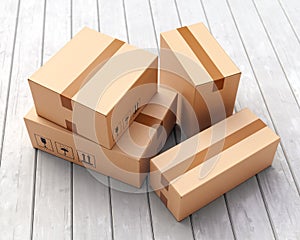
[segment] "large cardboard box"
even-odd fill
[[[194,212],[259,172],[271,165],[279,142],[279,137],[248,109],[246,109],[224,120],[201,132],[161,154],[151,159],[150,166],[150,182],[152,187],[163,202],[172,213],[178,221],[183,219]]]
[[[158,153],[166,141],[168,135],[175,124],[176,120],[175,114],[160,114],[154,113],[146,106],[144,109],[150,116],[156,114],[158,122],[154,125],[148,122],[143,123],[143,118],[138,122],[134,121],[115,145],[112,149],[108,149],[99,145],[94,142],[76,134],[64,128],[57,125],[50,121],[38,116],[34,108],[24,117],[25,121],[33,147],[44,151],[66,160],[93,170],[112,177],[136,187],[140,187],[144,181],[146,176],[149,171],[149,159]],[[163,107],[172,108],[177,101],[176,94],[173,93],[163,97],[161,91],[153,97],[162,100]],[[162,127],[165,123],[166,128]]]
[[[121,41],[88,28],[84,28],[56,54],[29,78],[29,83],[37,113],[41,116],[65,128],[89,139],[109,149],[113,146],[143,108],[157,91],[157,56]]]
[[[219,121],[224,119],[232,114],[239,83],[241,72],[202,23],[198,23],[190,26],[180,28],[160,34],[160,80],[161,84],[175,90],[179,93],[178,112],[178,123],[186,136],[189,137]]]

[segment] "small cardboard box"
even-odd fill
[[[160,79],[161,85],[173,89],[179,93],[178,112],[178,122],[187,138],[219,121],[224,119],[232,114],[239,83],[241,72],[202,23],[198,23],[193,25],[162,33],[160,36]]]
[[[150,164],[150,183],[152,187],[163,202],[172,213],[178,221],[183,219],[194,212],[259,172],[271,165],[279,142],[279,137],[248,109],[244,110],[224,120],[201,132],[161,154],[151,159]]]
[[[41,116],[65,128],[89,139],[109,149],[113,146],[143,108],[157,91],[157,57],[149,52],[134,47],[126,43],[88,28],[84,28],[56,54],[29,78],[29,83],[37,113]]]
[[[149,171],[149,159],[158,153],[165,142],[170,131],[175,124],[176,120],[175,114],[157,114],[156,116],[159,120],[155,126],[148,122],[143,123],[141,118],[139,123],[134,121],[115,145],[112,149],[108,149],[99,145],[94,142],[76,134],[64,128],[57,125],[50,121],[38,116],[34,108],[24,117],[25,121],[33,147],[44,151],[74,163],[112,177],[136,187],[140,187],[144,181],[146,176]],[[164,106],[173,107],[177,100],[175,93],[162,97],[165,101],[163,102]],[[151,115],[154,115],[147,106],[143,109]],[[160,98],[161,91],[154,96],[154,98]],[[166,128],[161,129],[165,123]]]
[[[141,123],[145,125],[154,127],[159,126],[160,130],[159,129],[160,134],[166,135],[167,137],[172,130],[175,124],[169,124],[175,122],[176,122],[177,106],[177,94],[171,90],[161,87],[160,87],[157,94],[154,95],[154,96],[137,117],[134,121]],[[165,133],[161,133],[162,130]]]

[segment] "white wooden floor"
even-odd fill
[[[0,161],[0,239],[56,239],[248,239],[300,239],[300,39],[300,1],[296,0],[126,0],[24,0],[1,0],[0,7]],[[236,105],[236,111],[248,106],[282,137],[272,168],[266,170],[234,189],[183,221],[178,223],[153,193],[131,194],[116,191],[113,186],[119,182],[104,176],[99,176],[112,187],[107,187],[97,181],[84,169],[32,148],[22,118],[33,104],[27,82],[27,78],[59,49],[77,32],[85,25],[123,40],[142,48],[151,48],[157,53],[160,32],[203,21],[243,72]],[[175,145],[175,132],[168,141],[168,146]]]

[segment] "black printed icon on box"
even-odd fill
[[[57,148],[57,152],[61,155],[62,155],[71,159],[74,159],[74,156],[73,151],[71,147],[61,143],[57,142],[55,142],[56,148]]]
[[[42,148],[53,152],[53,148],[52,143],[50,139],[39,135],[37,134],[35,134],[35,138],[38,146],[40,146]]]
[[[86,164],[95,168],[96,168],[96,164],[95,157],[92,155],[88,153],[83,152],[78,150],[78,152],[77,150],[79,160],[84,164]]]

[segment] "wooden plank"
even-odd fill
[[[152,239],[152,226],[150,217],[146,191],[147,191],[146,184],[140,189],[137,189],[129,186],[111,178],[110,177],[111,196],[113,231],[113,239]],[[137,45],[135,40],[140,38],[137,33],[136,29],[130,29],[129,33],[126,31],[127,27],[125,20],[127,16],[130,19],[132,12],[140,11],[136,7],[128,10],[128,15],[124,16],[124,6],[122,0],[112,1],[100,1],[99,2],[100,31],[118,38],[124,41],[128,41],[128,36],[131,44]],[[135,19],[137,22],[142,19]],[[128,20],[128,24],[130,25],[130,20]],[[143,15],[143,12],[139,13]],[[112,16],[114,20],[112,22]]]
[[[231,218],[231,222],[233,226],[234,233],[236,238],[242,238],[245,236],[250,239],[254,239],[260,234],[266,238],[273,238],[272,226],[268,218],[268,216],[260,190],[256,178],[253,178],[240,185],[231,191],[225,194],[227,204]],[[221,23],[223,19],[220,19],[221,17],[215,15],[219,8],[215,6],[217,4],[205,1],[204,0],[203,5],[206,11],[205,13],[211,17],[206,16],[209,22],[209,25],[212,29],[212,25],[215,22]],[[218,35],[215,30],[211,32],[216,35],[217,40],[222,44],[223,42],[228,41],[226,37],[220,34]],[[233,51],[232,46],[226,48],[227,53],[231,56]],[[213,10],[214,19],[211,18]],[[240,214],[242,212],[245,214]],[[222,31],[221,29],[218,31]]]
[[[2,153],[2,159],[0,173],[0,191],[1,195],[0,202],[0,211],[1,239],[30,239],[31,235],[33,200],[33,196],[35,169],[35,151],[32,147],[26,130],[25,125],[22,119],[32,104],[31,96],[26,79],[34,70],[40,66],[41,62],[42,35],[43,29],[43,17],[44,2],[39,0],[21,1],[17,30],[15,48],[12,65],[11,82],[9,93],[7,115]],[[1,6],[12,7],[9,9],[3,8],[8,14],[16,13],[16,9],[10,0],[8,6],[4,2]],[[11,40],[7,34],[7,39],[1,39],[1,45],[8,43],[5,41]],[[5,71],[6,61],[2,58],[4,66],[3,70]],[[5,31],[12,31],[7,24]],[[4,52],[5,56],[9,59],[9,53]]]
[[[108,186],[108,178],[103,175],[95,173],[90,174],[85,168],[75,165],[73,165],[73,230],[74,234],[73,239],[112,239],[111,217],[110,202],[110,196]]]
[[[240,110],[245,107],[248,107],[267,123],[270,127],[274,127],[262,94],[260,87],[262,81],[273,82],[280,90],[275,81],[278,81],[276,75],[273,74],[267,77],[262,74],[258,75],[256,70],[266,65],[266,59],[270,59],[269,51],[260,52],[259,50],[264,48],[265,43],[254,36],[261,36],[262,32],[254,32],[260,25],[252,11],[254,7],[242,6],[234,12],[242,11],[240,9],[248,8],[247,15],[244,10],[245,18],[242,22],[240,19],[234,19],[239,22],[239,26],[244,27],[254,21],[254,25],[249,28],[252,30],[245,31],[243,36],[244,44],[241,40],[230,11],[225,1],[214,3],[210,1],[204,1],[205,8],[210,24],[212,32],[224,48],[238,65],[243,73],[239,88],[236,107]],[[286,239],[295,234],[295,228],[299,223],[299,197],[297,193],[295,184],[281,146],[279,146],[272,167],[264,171],[258,175],[258,181],[262,194],[272,225],[276,237],[280,239]],[[251,39],[255,45],[250,47],[247,44]],[[252,58],[250,64],[248,55],[250,51],[254,51],[251,54]],[[242,211],[237,210],[234,214],[234,216],[242,214]],[[259,64],[257,58],[262,58],[265,60]],[[251,64],[255,63],[253,72]],[[275,68],[268,65],[268,69]],[[273,95],[273,99],[279,96]],[[245,228],[245,233],[249,230]],[[242,15],[242,12],[237,15]],[[245,53],[245,46],[247,51]]]
[[[127,24],[129,35],[129,41],[138,47],[150,50],[151,51],[156,54],[158,54],[156,37],[152,22],[151,13],[149,6],[149,2],[145,0],[140,1],[134,0],[125,1],[124,5],[126,13]]]
[[[108,177],[94,172],[91,172],[84,168],[73,164],[73,232],[74,234],[73,239],[111,239],[112,237],[110,199],[110,195],[108,185]],[[98,31],[99,27],[98,18],[97,1],[93,0],[72,0],[72,31],[73,35],[80,31],[85,26],[87,26]]]
[[[231,225],[231,221],[230,217],[225,200],[223,195],[216,200],[211,203],[193,214],[191,218],[193,227],[194,234],[196,239],[218,239],[222,238],[227,239],[234,239],[233,231]],[[209,27],[205,14],[202,8],[201,1],[188,0],[186,1],[177,1],[177,6],[178,12],[182,25],[187,25],[192,24],[198,22],[202,22]],[[180,134],[177,132],[176,136],[178,137],[177,142],[180,142]],[[222,229],[222,232],[221,232],[216,229]]]
[[[300,10],[300,2],[297,0],[278,0],[278,1],[292,28],[297,37],[297,38],[300,43],[300,18],[299,14]]]
[[[281,66],[278,61],[258,16],[256,12],[253,3],[246,1],[242,7],[237,2],[233,1],[231,3],[232,7],[231,8],[236,20],[237,26],[243,39],[248,55],[253,67],[259,84],[267,105],[273,122],[278,133],[281,137],[281,142],[297,184],[299,185],[300,181],[300,163],[297,159],[300,151],[300,130],[297,123],[300,121],[300,111]],[[239,9],[249,7],[247,14],[240,14]],[[284,109],[285,114],[281,114],[283,109]],[[251,24],[248,22],[251,17]]]
[[[72,239],[72,185],[71,176],[72,172],[70,163],[49,154],[39,151],[38,154],[36,176],[35,207],[34,211],[33,234],[33,239]],[[70,2],[65,1],[53,0],[46,3],[45,25],[43,57],[43,62],[45,62],[61,48],[71,37],[71,26],[70,17],[71,13]]]
[[[254,1],[255,9],[257,10],[268,38],[270,42],[278,60],[283,70],[289,84],[293,92],[292,93],[296,99],[298,106],[300,105],[300,73],[299,69],[300,65],[300,49],[299,42],[289,22],[281,8],[279,2],[270,0],[264,1],[258,0]],[[269,14],[271,10],[272,14]]]
[[[0,19],[1,23],[0,28],[0,37],[1,41],[0,46],[0,64],[1,62],[0,75],[1,80],[0,83],[0,127],[1,131],[0,136],[0,156],[1,156],[6,116],[8,93],[11,80],[12,61],[13,59],[15,43],[17,23],[17,20],[19,16],[19,1],[4,1],[0,9]],[[1,157],[0,159],[0,167],[1,165]]]
[[[190,218],[187,218],[181,222],[177,222],[173,216],[157,196],[152,190],[149,185],[149,196],[152,219],[153,223],[153,227],[154,237],[157,239],[193,239],[192,225],[191,224]],[[149,26],[148,31],[155,31],[154,40],[152,37],[152,44],[156,43],[157,52],[159,49],[159,38],[160,32],[167,31],[179,27],[180,25],[174,1],[149,1],[150,6],[151,16],[153,20],[153,25]],[[170,138],[165,148],[169,148],[170,142],[172,146],[175,142],[175,134],[173,133]],[[167,10],[168,14],[165,14]]]
[[[191,226],[190,220],[191,219],[187,218],[179,223],[178,223],[174,217],[165,206],[156,194],[152,190],[149,185],[149,197],[151,209],[153,223],[154,235],[155,239],[193,239],[192,231]],[[166,143],[162,150],[162,152],[176,145],[175,136],[173,131],[168,138]]]

